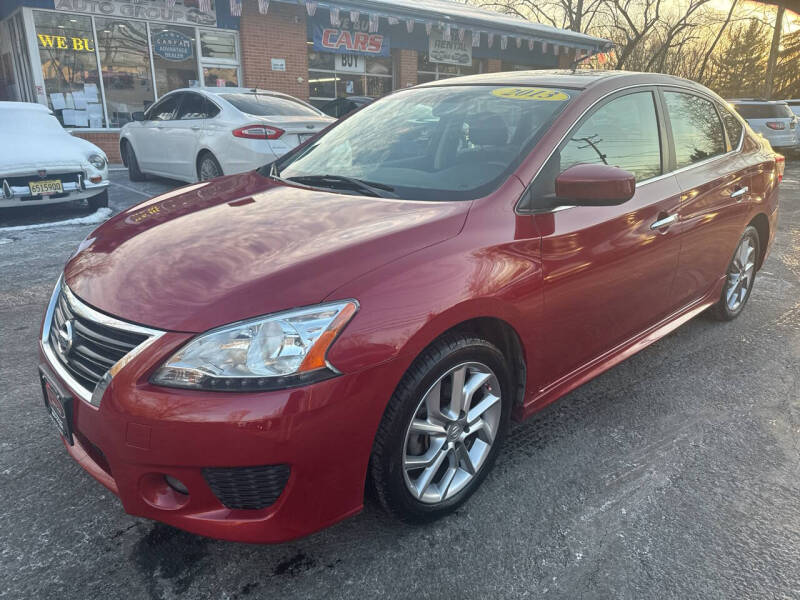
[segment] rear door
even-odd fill
[[[553,194],[556,176],[574,164],[585,163],[606,164],[623,168],[636,174],[637,184],[634,198],[618,207],[572,207],[536,215],[537,226],[542,236],[541,248],[544,288],[543,339],[547,348],[543,355],[543,370],[551,385],[658,322],[675,307],[670,292],[679,257],[679,243],[674,228],[680,196],[678,185],[673,175],[664,175],[668,148],[659,117],[661,109],[655,88],[638,89],[619,94],[607,100],[581,121],[545,165],[532,187],[532,208],[536,207],[536,198]]]
[[[741,150],[742,126],[736,117],[711,99],[685,90],[663,89],[663,96],[674,143],[676,175],[682,192],[677,229],[681,237],[681,255],[673,293],[681,304],[687,304],[705,297],[724,276],[735,247],[746,225],[751,189],[751,179],[755,166]]]
[[[201,94],[194,92],[183,92],[181,102],[175,119],[170,122],[169,141],[170,150],[174,155],[174,165],[175,173],[182,179],[194,180],[197,176],[196,163],[201,138],[204,134],[205,124],[207,116],[207,105],[206,98]]]

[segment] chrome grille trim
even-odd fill
[[[41,345],[49,366],[55,370],[57,374],[80,399],[94,406],[99,406],[103,393],[113,377],[127,363],[162,336],[165,332],[122,321],[99,312],[80,301],[63,282],[63,275],[56,284],[48,306],[42,330]],[[52,324],[63,320],[64,316],[76,317],[88,323],[75,322],[79,342],[75,350],[67,353],[76,356],[77,360],[67,361],[54,346],[55,334]],[[100,327],[111,329],[124,335],[119,340],[91,328],[93,324]],[[104,355],[103,349],[113,353],[111,358]],[[132,334],[128,339],[124,339],[125,334]]]

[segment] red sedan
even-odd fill
[[[97,229],[77,249],[56,286],[41,329],[41,370],[44,399],[71,456],[121,500],[126,511],[207,536],[250,542],[282,542],[313,532],[360,511],[368,479],[390,514],[421,522],[454,511],[480,486],[494,462],[511,418],[522,419],[705,311],[727,321],[742,313],[774,236],[784,161],[717,96],[693,82],[652,74],[531,72],[472,76],[403,90],[366,107],[274,163],[256,171],[187,186],[130,208]]]

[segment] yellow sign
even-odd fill
[[[88,38],[71,37],[61,36],[56,36],[44,34],[38,34],[39,44],[44,48],[50,48],[62,50],[70,50],[77,51],[94,52],[94,48],[91,46]]]
[[[548,101],[564,101],[569,100],[570,96],[562,91],[543,88],[525,87],[509,87],[507,88],[501,88],[493,90],[492,94],[498,97],[521,100]]]

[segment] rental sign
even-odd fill
[[[369,33],[365,31],[359,31],[315,24],[313,32],[313,48],[318,51],[340,54],[357,54],[386,57],[390,56],[390,41],[389,36],[379,33]]]

